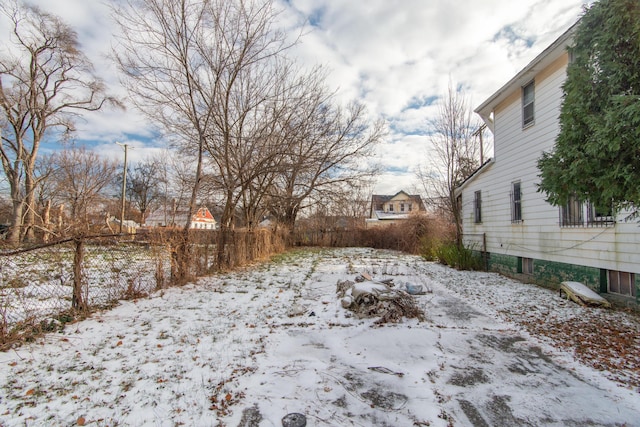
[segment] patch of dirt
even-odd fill
[[[382,391],[378,389],[371,389],[362,393],[361,397],[367,400],[371,405],[371,407],[375,407],[387,410],[397,410],[403,407],[408,400],[408,397],[402,394],[389,391]]]
[[[508,426],[531,426],[533,425],[522,419],[515,417],[509,405],[510,397],[506,396],[494,396],[486,406],[486,411],[493,422],[493,425]]]
[[[467,387],[472,386],[478,384],[488,383],[489,379],[482,369],[476,368],[467,368],[457,372],[452,375],[447,384],[450,384],[461,387]]]
[[[252,406],[244,409],[242,413],[242,417],[237,427],[253,427],[258,426],[263,419],[262,415],[259,410],[257,403]]]
[[[458,402],[462,410],[474,427],[489,427],[489,426],[480,413],[476,407],[470,402],[461,398]]]

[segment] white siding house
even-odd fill
[[[487,162],[457,189],[462,211],[464,242],[486,253],[488,268],[529,281],[552,286],[564,280],[581,281],[595,290],[623,296],[628,303],[639,297],[640,267],[640,227],[637,222],[624,222],[624,213],[613,219],[606,213],[595,212],[589,204],[573,203],[561,208],[546,203],[544,195],[536,190],[539,182],[537,162],[543,151],[552,151],[559,128],[559,116],[562,100],[562,88],[569,59],[567,47],[571,42],[575,26],[564,34],[507,83],[475,110],[482,118],[494,135],[494,158]]]

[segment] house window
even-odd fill
[[[394,207],[393,204],[389,204],[388,206],[388,210],[389,212],[393,212],[394,211]]]
[[[596,227],[606,227],[611,226],[615,224],[612,208],[604,209],[600,209],[596,208],[593,204],[589,203],[587,206],[587,226]]]
[[[530,275],[533,274],[533,258],[519,257],[517,259],[517,273],[522,274],[526,274]]]
[[[400,211],[403,212],[405,211],[405,207],[404,203],[401,203],[400,206]]]
[[[474,222],[477,223],[481,223],[482,221],[481,208],[482,201],[481,200],[481,191],[476,191],[474,197]]]
[[[410,202],[408,205],[408,211],[411,212],[412,210],[412,205]]]
[[[634,297],[636,296],[635,279],[635,273],[622,272],[620,271],[608,270],[608,292],[613,293]]]
[[[591,202],[582,202],[572,195],[566,205],[560,207],[560,227],[606,227],[613,226],[615,222],[611,209],[597,209]]]
[[[519,182],[512,183],[511,202],[511,219],[512,223],[517,223],[522,222],[521,194],[521,183]]]
[[[583,206],[582,202],[572,195],[566,204],[560,208],[561,210],[561,219],[560,223],[562,227],[568,227],[583,226],[584,223],[583,218]]]
[[[522,124],[523,128],[529,126],[533,124],[535,119],[534,108],[535,93],[534,86],[534,81],[532,81],[526,85],[522,89]]]

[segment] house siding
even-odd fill
[[[463,185],[461,191],[464,241],[473,247],[481,247],[489,254],[487,263],[490,269],[512,276],[544,285],[552,286],[564,280],[581,281],[596,291],[607,290],[601,279],[604,270],[615,270],[636,274],[636,301],[640,301],[640,231],[636,222],[625,222],[623,212],[614,226],[591,228],[584,227],[564,228],[559,225],[559,209],[546,202],[543,194],[536,191],[539,181],[537,163],[543,152],[552,150],[559,130],[559,117],[562,100],[562,85],[566,77],[568,56],[565,51],[546,67],[531,74],[532,79],[535,83],[535,120],[533,125],[522,128],[521,87],[515,87],[493,108],[494,158],[491,164]],[[511,223],[510,195],[513,182],[519,181],[521,188],[522,222]],[[517,266],[521,257],[534,259],[534,275],[521,275]],[[473,201],[475,191],[482,191],[482,223],[475,223]]]

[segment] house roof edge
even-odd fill
[[[489,116],[493,107],[506,98],[511,92],[511,88],[516,85],[520,86],[534,77],[537,67],[542,64],[545,66],[564,52],[571,41],[580,21],[579,19],[552,43],[539,54],[511,79],[474,110],[478,114],[482,117]]]
[[[463,189],[468,183],[472,181],[480,174],[495,162],[494,158],[490,158],[486,161],[480,166],[468,177],[458,186],[454,190],[456,197],[461,193]]]

